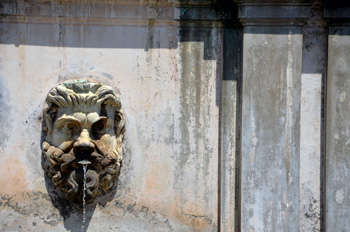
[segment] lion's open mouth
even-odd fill
[[[82,166],[83,164],[84,163],[88,165],[92,163],[93,161],[92,153],[95,151],[90,151],[80,150],[82,151],[78,151],[74,152],[75,158],[77,163],[81,164]],[[81,163],[82,161],[83,163]]]
[[[118,174],[120,169],[120,160],[114,158],[114,155],[112,155],[101,153],[103,150],[96,146],[93,151],[79,150],[75,150],[72,148],[66,153],[62,150],[51,145],[44,141],[43,146],[43,150],[45,161],[45,165],[44,167],[54,184],[61,189],[68,199],[74,202],[82,202],[84,186],[84,165],[86,168],[86,191],[85,193],[87,202],[98,195],[107,191],[114,185],[114,181]]]

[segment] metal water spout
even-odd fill
[[[87,167],[90,163],[91,165],[91,162],[87,160],[82,160],[78,162],[80,164],[84,166],[82,167],[86,166]]]

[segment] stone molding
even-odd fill
[[[329,5],[325,5],[324,9],[324,13],[323,16],[329,26],[335,26],[350,25],[350,6],[343,6],[333,7]]]
[[[27,0],[23,1],[19,0],[3,0],[0,2],[5,3],[10,3],[14,2],[21,3],[28,2],[38,4],[36,3],[51,4],[55,4],[59,5],[66,4],[74,4],[97,5],[104,5],[108,4],[109,5],[116,4],[139,5],[155,5],[172,6],[187,5],[206,6],[213,5],[214,0],[185,0],[187,1],[179,0]]]
[[[109,26],[113,25],[118,26],[149,26],[180,27],[193,26],[194,22],[196,26],[203,27],[218,27],[222,26],[224,21],[230,20],[234,17],[229,10],[219,10],[213,5],[213,1],[188,1],[184,4],[179,1],[130,1],[104,0],[100,1],[96,0],[79,0],[75,1],[71,0],[53,1],[40,0],[18,1],[12,1],[6,0],[1,2],[0,13],[0,22],[19,23],[52,24],[59,24],[100,25]]]
[[[301,1],[272,0],[259,1],[257,0],[235,0],[239,8],[238,13],[238,17],[244,26],[300,26],[304,25],[306,21],[311,15],[310,9],[311,3],[308,1]]]

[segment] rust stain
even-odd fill
[[[3,168],[0,169],[0,176],[7,177],[5,178],[0,178],[0,194],[5,194],[14,195],[14,194],[28,191],[28,186],[29,184],[26,178],[27,173],[26,166],[22,163],[23,162],[14,155],[12,155],[3,162]]]
[[[217,216],[208,214],[206,207],[206,203],[192,196],[193,192],[192,186],[188,186],[189,190],[184,193],[173,191],[169,187],[173,185],[174,173],[173,167],[163,160],[162,165],[157,165],[157,162],[150,162],[145,179],[145,186],[139,199],[135,203],[134,209],[140,211],[144,207],[156,212],[164,217],[178,222],[181,224],[191,227],[195,231],[210,231],[213,226],[216,222],[211,220]],[[180,194],[184,194],[187,196],[180,197]],[[187,199],[184,203],[183,198]]]
[[[161,195],[161,196],[169,190],[169,185],[173,183],[169,183],[173,177],[173,168],[165,163],[162,164],[164,165],[153,165],[158,167],[153,167],[149,168],[147,174],[146,178],[146,182],[144,191],[150,195],[152,196],[157,195]],[[149,166],[153,166],[152,162]]]
[[[211,219],[216,216],[206,215],[199,212],[200,206],[194,202],[190,203],[188,201],[185,205],[178,200],[181,198],[175,198],[173,203],[169,200],[168,204],[156,197],[147,194],[142,196],[145,197],[134,203],[135,204],[134,209],[140,211],[144,208],[150,209],[150,211],[156,212],[166,218],[190,227],[194,231],[211,231],[212,228],[216,227],[215,222]]]
[[[185,224],[190,226],[196,231],[210,231],[210,230],[213,226],[215,223],[215,219],[213,222],[213,218],[217,218],[214,211],[214,215],[210,215],[211,212],[208,212],[203,204],[203,202],[197,202],[197,199],[192,199],[195,201],[187,201],[184,205],[184,203],[180,204],[180,202],[178,202],[178,206],[175,214],[176,218]]]

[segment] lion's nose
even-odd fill
[[[95,146],[91,141],[90,135],[88,130],[87,129],[83,129],[80,135],[77,139],[73,146],[74,146],[74,149],[77,153],[77,151],[84,152],[93,152],[95,147]]]

